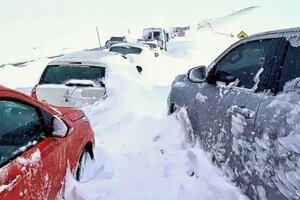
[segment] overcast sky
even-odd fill
[[[99,16],[106,17],[105,20],[114,19],[122,20],[123,19],[147,19],[155,16],[158,17],[170,18],[183,17],[195,17],[200,19],[215,17],[227,14],[233,10],[238,10],[250,6],[261,6],[267,8],[266,18],[270,14],[283,16],[294,14],[295,17],[299,12],[300,0],[234,0],[153,0],[88,0],[33,0],[0,0],[0,21],[8,21],[23,18],[34,20],[47,16],[68,18],[68,14],[73,17],[77,12],[80,16],[84,15],[88,18],[97,17]]]
[[[77,42],[84,42],[91,45],[95,43],[95,25],[99,26],[101,37],[105,40],[111,35],[123,35],[127,33],[129,28],[137,36],[142,33],[142,28],[150,26],[162,26],[166,27],[175,26],[184,26],[189,25],[194,28],[201,21],[206,19],[225,16],[235,11],[251,6],[259,6],[256,12],[252,13],[251,18],[245,19],[243,28],[251,34],[257,31],[259,32],[271,29],[285,28],[299,26],[300,14],[299,10],[300,6],[300,0],[190,0],[0,0],[0,43],[2,47],[0,54],[0,62],[9,57],[14,58],[17,51],[21,54],[29,48],[42,46],[63,48],[74,44]]]

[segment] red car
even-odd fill
[[[87,118],[82,111],[68,108],[57,108],[51,107],[17,91],[0,86],[0,141],[1,145],[0,150],[0,199],[48,199],[46,200],[56,199],[63,190],[66,172],[71,170],[78,181],[81,177],[85,158],[89,155],[93,160],[94,134]]]

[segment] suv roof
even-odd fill
[[[104,59],[111,56],[121,56],[121,54],[115,52],[101,51],[80,51],[73,53],[64,55],[63,57],[57,58],[48,63],[48,65],[61,65],[63,64],[68,65],[72,64],[81,65],[85,65],[102,66],[106,66],[106,63]]]
[[[297,27],[293,28],[283,29],[268,31],[255,34],[252,35],[242,40],[254,39],[259,38],[274,37],[274,35],[278,35],[278,37],[283,36],[287,37],[294,33],[300,32],[300,27]]]

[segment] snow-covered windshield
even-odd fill
[[[56,65],[50,65],[48,66],[47,66],[40,80],[39,84],[63,84],[72,79],[83,80],[90,80],[101,81],[102,77],[103,79],[105,75],[105,68],[103,67],[83,66],[76,66]]]
[[[142,51],[142,49],[137,47],[117,46],[115,47],[111,47],[109,51],[113,52],[117,52],[123,54],[123,55],[132,54],[140,54]]]

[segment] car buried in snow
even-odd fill
[[[149,46],[150,50],[154,52],[154,56],[157,57],[158,57],[160,53],[160,49],[156,40],[150,41],[146,41],[138,39],[137,42],[138,43],[144,44]]]
[[[75,52],[53,60],[46,66],[37,85],[32,90],[31,96],[43,102],[53,105],[63,107],[81,107],[85,105],[90,105],[106,97],[106,89],[104,81],[107,71],[111,64],[116,63],[128,63],[127,58],[118,53],[103,51],[83,51],[81,52]]]
[[[111,37],[109,40],[106,41],[105,46],[107,48],[108,48],[115,44],[120,43],[126,43],[127,41],[125,36],[120,37],[116,36]]]
[[[94,146],[94,134],[87,118],[82,111],[68,108],[55,108],[45,104],[17,91],[0,86],[0,124],[1,128],[0,139],[1,144],[0,153],[0,172],[1,176],[0,183],[0,199],[4,200],[31,199],[41,200],[46,199],[53,200],[58,198],[63,192],[66,173],[70,170],[78,181],[82,180],[84,174],[84,170],[86,166],[84,161],[89,158],[93,160],[94,156],[93,150]]]
[[[121,54],[127,57],[134,56],[152,56],[156,57],[159,55],[155,54],[155,51],[151,51],[153,46],[152,47],[148,44],[142,43],[119,43],[111,46],[109,49],[110,52],[116,52]]]
[[[146,60],[151,59],[154,57],[156,57],[159,55],[156,51],[152,51],[149,45],[148,44],[140,43],[117,43],[119,44],[112,45],[109,49],[110,52],[114,52],[119,53],[123,55],[132,63],[134,63],[138,65],[142,65]]]
[[[193,134],[199,142],[201,147],[207,152],[212,162],[221,168],[234,184],[240,187],[244,193],[252,199],[266,199],[273,200],[300,199],[300,124],[300,28],[295,28],[275,31],[271,31],[250,36],[234,44],[212,62],[208,67],[199,66],[189,70],[187,74],[179,75],[174,81],[168,99],[169,114],[179,110],[185,111],[189,119],[184,121],[192,126],[189,134]]]

